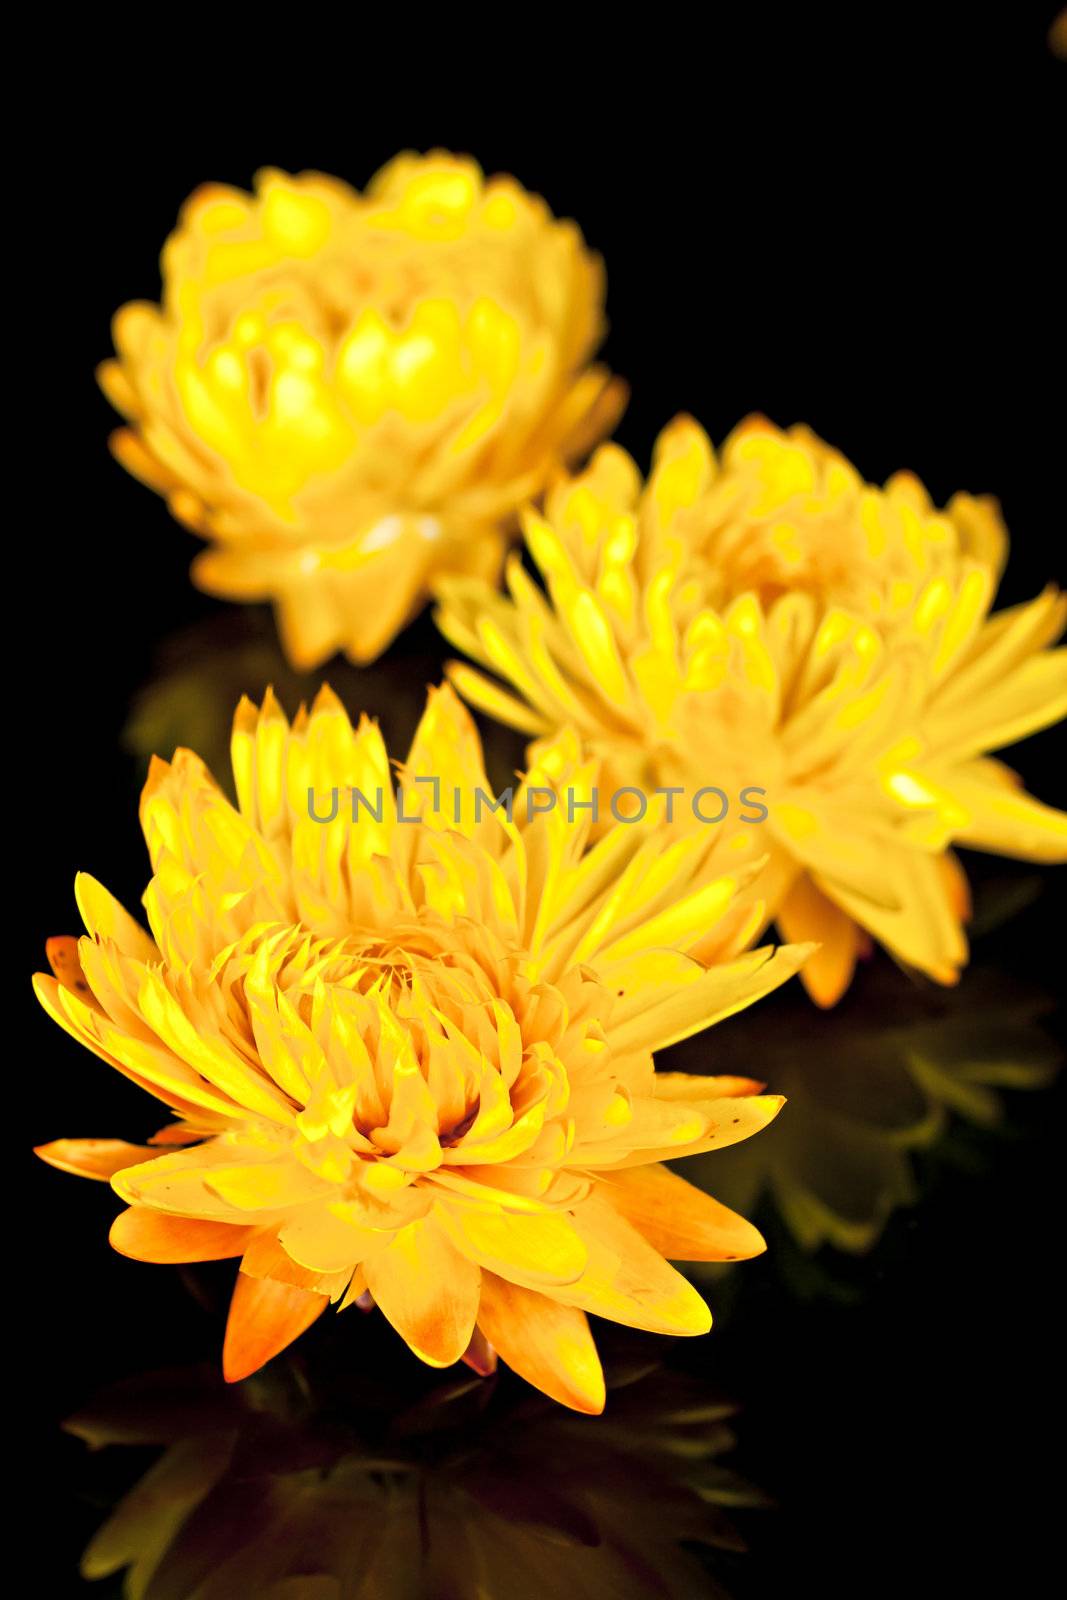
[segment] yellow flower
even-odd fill
[[[704,835],[677,836],[621,823],[591,846],[589,812],[577,810],[597,776],[569,734],[547,749],[508,809],[491,810],[477,732],[454,693],[432,691],[394,800],[386,751],[375,723],[352,724],[328,689],[290,726],[274,700],[239,706],[233,733],[236,809],[190,751],[151,768],[141,813],[154,875],[144,897],[151,937],[89,876],[78,877],[77,895],[88,937],[51,941],[54,977],[37,980],[42,1004],[67,1031],[169,1106],[179,1119],[143,1149],[113,1141],[60,1140],[40,1152],[55,1165],[109,1180],[129,1206],[111,1230],[118,1251],[152,1262],[242,1257],[223,1355],[228,1377],[244,1377],[290,1342],[333,1300],[347,1306],[368,1292],[415,1352],[430,1365],[490,1364],[493,1352],[564,1405],[597,1412],[604,1383],[585,1312],[659,1332],[699,1334],[711,1324],[705,1303],[666,1259],[737,1259],[764,1248],[757,1231],[658,1163],[744,1139],[770,1121],[782,1102],[748,1080],[656,1074],[651,1053],[744,1007],[795,972],[805,950],[737,954],[752,934],[734,902],[753,869]]]
[[[200,587],[229,599],[274,601],[284,646],[295,666],[312,667],[341,648],[355,661],[373,660],[423,604],[433,575],[455,572],[495,577],[518,507],[541,490],[562,459],[578,456],[610,428],[622,407],[623,387],[588,361],[603,334],[603,271],[573,223],[554,220],[544,203],[506,176],[485,180],[474,161],[438,152],[395,157],[361,195],[331,176],[261,171],[254,195],[215,184],[194,192],[162,254],[163,305],[133,302],[113,321],[117,358],[100,367],[101,387],[130,423],[112,438],[118,460],[166,498],[174,516],[213,543],[192,568]]]
[[[456,685],[476,706],[534,736],[570,723],[617,782],[722,789],[723,798],[677,800],[681,820],[722,818],[721,829],[757,832],[771,859],[757,889],[785,937],[822,942],[802,977],[817,1002],[832,1005],[848,986],[857,956],[873,935],[900,961],[949,984],[966,961],[967,881],[949,847],[954,843],[1040,861],[1067,860],[1067,817],[1028,796],[1013,773],[986,754],[1058,719],[1067,709],[1066,652],[1048,649],[1064,628],[1065,598],[1051,588],[1031,603],[989,616],[1006,541],[994,502],[960,495],[938,513],[915,478],[900,474],[882,490],[866,485],[846,461],[802,428],[783,434],[758,418],[741,425],[717,459],[703,431],[683,417],[662,433],[646,488],[630,458],[614,446],[602,448],[585,474],[553,490],[544,517],[527,516],[526,541],[549,587],[547,599],[513,558],[508,570],[509,600],[472,579],[443,582],[439,623],[451,641],[514,687],[519,696],[463,664],[451,670]]]

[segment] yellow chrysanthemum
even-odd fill
[[[387,755],[375,723],[355,729],[329,690],[290,727],[274,700],[238,708],[233,740],[237,810],[190,751],[151,769],[141,812],[154,875],[144,898],[151,937],[91,877],[79,877],[77,895],[89,937],[52,941],[53,977],[38,980],[40,1000],[64,1029],[172,1108],[180,1118],[144,1149],[111,1141],[61,1140],[40,1152],[53,1164],[109,1180],[128,1205],[110,1235],[118,1251],[153,1262],[242,1256],[223,1358],[228,1377],[245,1376],[298,1335],[332,1299],[347,1306],[367,1291],[416,1353],[431,1365],[487,1364],[491,1350],[564,1404],[596,1412],[604,1386],[585,1312],[661,1332],[700,1334],[711,1324],[705,1303],[665,1259],[738,1259],[763,1248],[755,1229],[657,1163],[747,1138],[775,1115],[781,1100],[747,1080],[655,1074],[651,1052],[742,1008],[796,971],[804,949],[738,954],[752,932],[736,901],[753,867],[732,865],[729,845],[622,824],[590,845],[588,813],[569,806],[596,778],[569,734],[547,749],[508,812],[476,807],[486,785],[477,731],[451,690],[432,692],[394,800]],[[325,822],[331,790],[358,791]],[[544,811],[546,793],[568,793],[568,805]]]
[[[767,810],[758,832],[771,857],[758,889],[785,936],[822,942],[802,977],[816,1000],[831,1005],[844,990],[869,934],[898,959],[948,984],[965,961],[966,880],[949,847],[954,843],[1040,861],[1067,860],[1067,817],[1026,795],[1014,774],[986,754],[1056,720],[1067,710],[1067,653],[1046,648],[1062,633],[1065,599],[1051,588],[1031,603],[989,616],[1006,541],[994,502],[959,494],[938,513],[915,478],[900,474],[882,490],[866,485],[846,461],[802,428],[784,434],[757,418],[737,429],[718,461],[703,431],[683,417],[662,433],[645,489],[633,461],[617,447],[602,447],[586,473],[552,492],[544,519],[529,514],[526,541],[549,587],[547,599],[513,557],[508,573],[510,600],[472,579],[443,583],[440,624],[451,641],[512,685],[521,699],[467,666],[453,668],[454,682],[475,705],[534,736],[571,724],[619,783],[721,788],[728,806],[719,827],[740,832]],[[711,823],[725,808],[720,798],[700,803],[700,820]],[[684,795],[678,802],[680,821],[695,814]],[[765,792],[741,805],[748,788]]]
[[[194,564],[194,579],[209,592],[236,600],[273,600],[286,650],[297,666],[313,666],[341,648],[356,661],[373,660],[425,601],[432,576],[451,572],[495,575],[520,503],[539,492],[561,459],[578,455],[608,430],[622,406],[622,386],[588,362],[603,334],[603,271],[573,223],[558,221],[510,176],[485,180],[474,161],[437,153],[396,157],[361,194],[332,177],[264,170],[253,194],[212,184],[194,192],[162,254],[163,304],[130,303],[114,319],[115,359],[100,368],[102,388],[131,424],[113,437],[114,453],[131,472],[165,495],[175,516],[213,544]]]

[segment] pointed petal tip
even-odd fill
[[[760,1108],[765,1113],[770,1121],[777,1116],[786,1102],[786,1096],[778,1094],[763,1094],[752,1097]]]
[[[723,1257],[728,1262],[737,1261],[744,1261],[754,1259],[767,1252],[767,1242],[761,1232],[751,1223],[747,1223],[747,1219],[741,1219],[746,1221],[745,1237],[743,1245]]]
[[[604,1375],[585,1312],[486,1272],[483,1276],[478,1332],[504,1363],[534,1387],[571,1410],[596,1416],[604,1410],[606,1391]]]
[[[259,715],[259,709],[256,704],[247,693],[242,693],[238,702],[234,715],[232,729],[233,734],[254,734]]]
[[[346,714],[342,700],[329,683],[324,681],[319,688],[312,702],[311,714],[332,713]]]
[[[299,1337],[325,1310],[329,1302],[327,1296],[291,1286],[271,1278],[255,1279],[238,1270],[225,1333],[222,1360],[223,1377],[227,1383],[238,1382],[252,1375]]]
[[[171,762],[153,752],[149,760],[148,770],[142,794],[146,796],[154,792],[165,779],[171,770]]]
[[[962,974],[960,969],[946,964],[931,969],[931,976],[940,984],[945,987],[954,987],[959,984]]]
[[[565,1397],[557,1395],[552,1397],[568,1409],[582,1415],[597,1416],[604,1414],[606,1406],[606,1389],[602,1389],[598,1394],[582,1395],[572,1393]]]
[[[671,1332],[673,1336],[688,1337],[701,1337],[709,1333],[713,1326],[713,1315],[710,1307],[693,1285],[685,1280],[692,1293],[686,1296],[683,1302],[679,1296],[670,1309],[673,1326]]]

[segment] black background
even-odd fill
[[[320,167],[360,185],[399,148],[450,147],[515,175],[580,225],[608,264],[610,333],[603,355],[634,391],[617,436],[646,467],[654,434],[677,410],[691,410],[718,440],[749,410],[814,426],[875,481],[910,466],[942,504],[957,487],[998,493],[1015,543],[1002,598],[1020,600],[1063,572],[1062,368],[1052,350],[1063,319],[1063,276],[1053,251],[1062,194],[1067,67],[1048,51],[1049,7],[1001,7],[991,16],[942,8],[935,24],[884,7],[866,20],[713,8],[702,22],[639,13],[627,25],[657,36],[645,46],[604,18],[599,42],[543,38],[548,22],[513,12],[441,52],[409,22],[384,42],[334,36],[325,12],[309,14],[331,37],[305,57],[279,34],[262,66],[203,35],[174,79],[156,77],[158,44],[74,64],[52,101],[61,143],[33,187],[34,241],[14,307],[30,304],[28,423],[6,464],[10,483],[33,483],[28,513],[13,533],[31,572],[7,597],[27,729],[15,754],[16,840],[32,867],[10,1000],[26,1022],[25,1043],[8,1058],[31,1092],[12,1157],[21,1178],[9,1217],[28,1253],[9,1289],[27,1340],[28,1394],[51,1530],[38,1547],[35,1593],[62,1594],[94,1517],[74,1499],[80,1447],[56,1440],[52,1424],[105,1379],[207,1348],[215,1334],[172,1273],[122,1261],[105,1247],[109,1191],[38,1167],[23,1149],[59,1135],[144,1135],[152,1121],[140,1095],[58,1033],[26,995],[46,934],[76,929],[72,874],[86,867],[134,907],[146,881],[135,821],[137,768],[119,736],[161,638],[221,610],[186,581],[195,542],[106,453],[113,417],[92,380],[118,304],[158,294],[157,252],[185,195],[205,178],[247,185],[257,166]],[[1012,1127],[982,1177],[940,1183],[924,1209],[895,1223],[857,1306],[784,1306],[762,1262],[738,1316],[707,1344],[706,1369],[744,1401],[743,1464],[781,1503],[759,1530],[738,1592],[779,1596],[799,1583],[821,1594],[1050,1592],[1060,1530],[1052,1471],[1063,1444],[1052,1417],[1060,1384],[1062,1093],[1013,1106]],[[1006,940],[1005,957],[1063,984],[1058,881]],[[1038,795],[1064,803],[1055,733],[1030,740],[1019,764]],[[535,66],[519,38],[526,29],[542,38]]]

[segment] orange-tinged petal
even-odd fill
[[[807,874],[799,877],[778,910],[777,921],[783,937],[791,942],[815,941],[818,945],[801,969],[801,980],[809,994],[821,1007],[828,1008],[835,1005],[850,984],[860,947],[861,931],[853,919],[825,896]]]
[[[292,1260],[312,1273],[330,1273],[346,1269],[350,1271],[382,1242],[382,1234],[365,1227],[330,1209],[329,1205],[316,1203],[299,1207],[280,1229],[279,1242]]]
[[[366,1284],[382,1313],[420,1359],[434,1367],[449,1366],[461,1359],[470,1344],[477,1316],[481,1270],[456,1248],[431,1216],[403,1227],[384,1248],[367,1258],[362,1265]]]
[[[223,1223],[171,1216],[135,1205],[120,1213],[112,1224],[108,1239],[115,1250],[136,1260],[155,1263],[185,1263],[226,1259],[243,1254],[253,1229]]]
[[[115,1174],[161,1154],[150,1147],[133,1145],[120,1140],[96,1139],[59,1139],[35,1148],[35,1153],[48,1164],[60,1170],[103,1181],[110,1181]]]
[[[54,936],[46,939],[46,954],[54,975],[60,984],[74,991],[91,1004],[92,997],[82,969],[78,949],[78,940],[71,936]]]
[[[656,1070],[654,1081],[654,1090],[656,1098],[694,1101],[759,1095],[766,1085],[760,1080],[728,1075],[697,1075],[688,1073]]]
[[[723,1261],[750,1258],[763,1252],[766,1246],[761,1234],[752,1224],[659,1163],[606,1174],[597,1185],[595,1193],[634,1226],[653,1248],[669,1259],[688,1261]]]
[[[266,1278],[253,1278],[239,1270],[231,1301],[223,1348],[223,1373],[227,1382],[236,1382],[254,1373],[295,1340],[321,1315],[329,1303],[326,1296]]]
[[[939,868],[945,885],[946,895],[954,913],[962,923],[967,923],[972,919],[973,909],[970,886],[965,869],[956,854],[950,850],[939,861]]]
[[[605,1379],[585,1312],[485,1272],[477,1323],[481,1334],[509,1366],[538,1389],[571,1409],[589,1414],[601,1414],[605,1403]]]
[[[202,1131],[184,1122],[166,1125],[150,1137],[149,1146],[182,1147],[199,1142],[209,1135],[211,1130]]]
[[[250,1228],[240,1266],[242,1272],[253,1278],[270,1279],[302,1289],[310,1290],[336,1301],[360,1278],[359,1268],[353,1274],[349,1270],[328,1272],[302,1266],[292,1259],[276,1235],[268,1228],[261,1230]],[[360,1288],[365,1287],[360,1280]]]
[[[576,1211],[575,1222],[588,1247],[588,1259],[585,1271],[575,1284],[547,1291],[557,1300],[629,1326],[666,1334],[699,1335],[711,1328],[711,1313],[698,1292],[620,1214],[593,1195]]]

